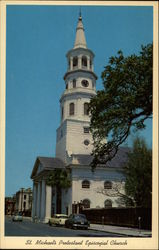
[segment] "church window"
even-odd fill
[[[82,84],[83,87],[88,87],[89,86],[89,82],[86,80],[82,80],[81,84]]]
[[[105,208],[112,208],[112,201],[110,199],[106,199],[108,200],[105,200],[104,205]]]
[[[84,115],[89,115],[89,104],[88,103],[84,103]]]
[[[26,202],[24,200],[23,205],[25,211],[26,206]]]
[[[84,128],[84,133],[89,133],[89,127],[84,127],[83,130]]]
[[[66,89],[68,89],[68,82],[66,85]]]
[[[90,200],[88,199],[84,199],[82,203],[84,208],[90,208]]]
[[[74,115],[74,105],[75,107],[74,103],[70,103],[69,108],[69,115]]]
[[[90,68],[92,68],[92,60],[90,60]]]
[[[87,147],[90,143],[89,140],[85,139],[87,140],[84,140],[84,143]]]
[[[76,67],[78,64],[78,59],[79,58],[75,57],[73,59],[73,67]]]
[[[63,136],[63,131],[61,129],[61,139]]]
[[[88,57],[84,56],[82,58],[82,66],[87,67],[87,58]]]
[[[61,112],[61,116],[63,120],[64,111],[64,107],[62,107]]]
[[[104,184],[104,189],[112,189],[112,182],[108,181],[105,181]]]
[[[82,188],[90,188],[90,182],[88,180],[84,180],[83,182],[82,180]]]
[[[24,195],[24,200],[26,200],[26,195]]]
[[[76,79],[73,79],[73,88],[76,88]]]
[[[68,66],[70,70],[70,64],[71,66],[70,58],[68,61]]]

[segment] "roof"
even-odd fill
[[[59,158],[57,157],[38,157],[38,159],[45,169],[51,169],[60,168],[64,168],[65,166],[64,162]]]
[[[127,161],[128,158],[127,153],[130,152],[130,148],[126,147],[120,147],[116,155],[112,160],[107,162],[106,165],[107,167],[116,168],[122,168]],[[74,160],[76,159],[76,163],[77,161],[79,165],[90,165],[91,161],[92,163],[93,157],[92,155],[76,154],[71,155],[73,156]],[[101,165],[104,166],[104,164]]]
[[[80,16],[78,20],[78,22],[76,30],[76,36],[74,45],[74,49],[77,48],[87,48],[86,41],[85,37],[83,24],[82,21],[82,17]]]
[[[51,170],[65,168],[65,164],[60,158],[54,157],[42,157],[38,156],[36,160],[32,171],[31,178],[33,178],[36,174],[38,170],[39,165],[43,166],[42,167],[40,172],[42,172],[47,170]]]

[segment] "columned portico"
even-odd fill
[[[46,193],[46,191],[45,180],[42,180],[41,196],[41,217],[40,215],[41,220],[45,220],[45,205],[46,203],[45,201],[46,197],[45,199]]]
[[[34,219],[36,217],[38,221],[47,222],[51,216],[51,198],[50,198],[52,195],[52,187],[47,185],[46,186],[46,181],[47,180],[43,179],[36,182],[34,182],[33,189],[33,213],[32,215]]]
[[[46,203],[45,201],[46,206],[45,217],[45,222],[47,222],[51,216],[51,209],[52,197],[51,199],[52,195],[52,187],[47,185],[46,186]]]
[[[36,215],[36,211],[37,203],[37,185],[34,181],[33,188],[33,200],[32,213],[33,219]]]
[[[41,219],[40,218],[40,204],[41,192],[40,188],[41,190],[40,186],[41,188],[41,183],[39,180],[37,187],[37,203],[36,208],[37,206],[36,213],[37,218]]]

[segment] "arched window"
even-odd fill
[[[89,115],[89,109],[88,111],[89,104],[88,103],[84,103],[84,115]]]
[[[69,115],[74,115],[74,105],[75,107],[74,103],[70,103],[69,108]]]
[[[90,58],[90,67],[92,70],[92,60]]]
[[[73,88],[76,88],[76,79],[73,79]]]
[[[87,67],[87,58],[88,57],[84,56],[82,58],[82,66]]]
[[[90,208],[90,200],[88,199],[84,199],[83,202],[83,207],[86,208]]]
[[[84,180],[83,182],[82,180],[82,188],[90,188],[90,182],[88,180]]]
[[[112,182],[108,181],[105,181],[104,184],[104,189],[112,189]]]
[[[105,208],[112,208],[112,201],[110,199],[106,199],[108,200],[105,200],[104,205]]]
[[[64,113],[64,107],[62,107],[61,112],[61,119],[63,119]]]
[[[76,67],[78,64],[78,60],[77,56],[73,58],[73,67]]]
[[[70,69],[70,64],[71,66],[70,58],[68,61],[68,69]]]

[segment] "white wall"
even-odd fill
[[[104,182],[108,180],[108,181],[112,181],[112,183],[116,183],[121,181],[124,177],[119,173],[113,170],[104,170],[100,169],[92,173],[92,171],[86,167],[85,169],[83,168],[73,168],[72,170],[73,181],[72,185],[73,193],[72,200],[78,202],[81,200],[88,199],[90,200],[90,207],[93,208],[100,207],[104,207],[104,203],[106,199],[111,199],[113,208],[118,206],[118,205],[116,201],[119,197],[111,197],[107,195],[97,192],[101,189],[102,191],[104,188]],[[90,183],[90,189],[82,188],[82,182],[85,178],[86,179],[91,182]]]
[[[70,215],[72,212],[72,186],[71,188],[63,190],[62,191],[62,213],[66,214],[66,207],[68,207],[68,214]]]

